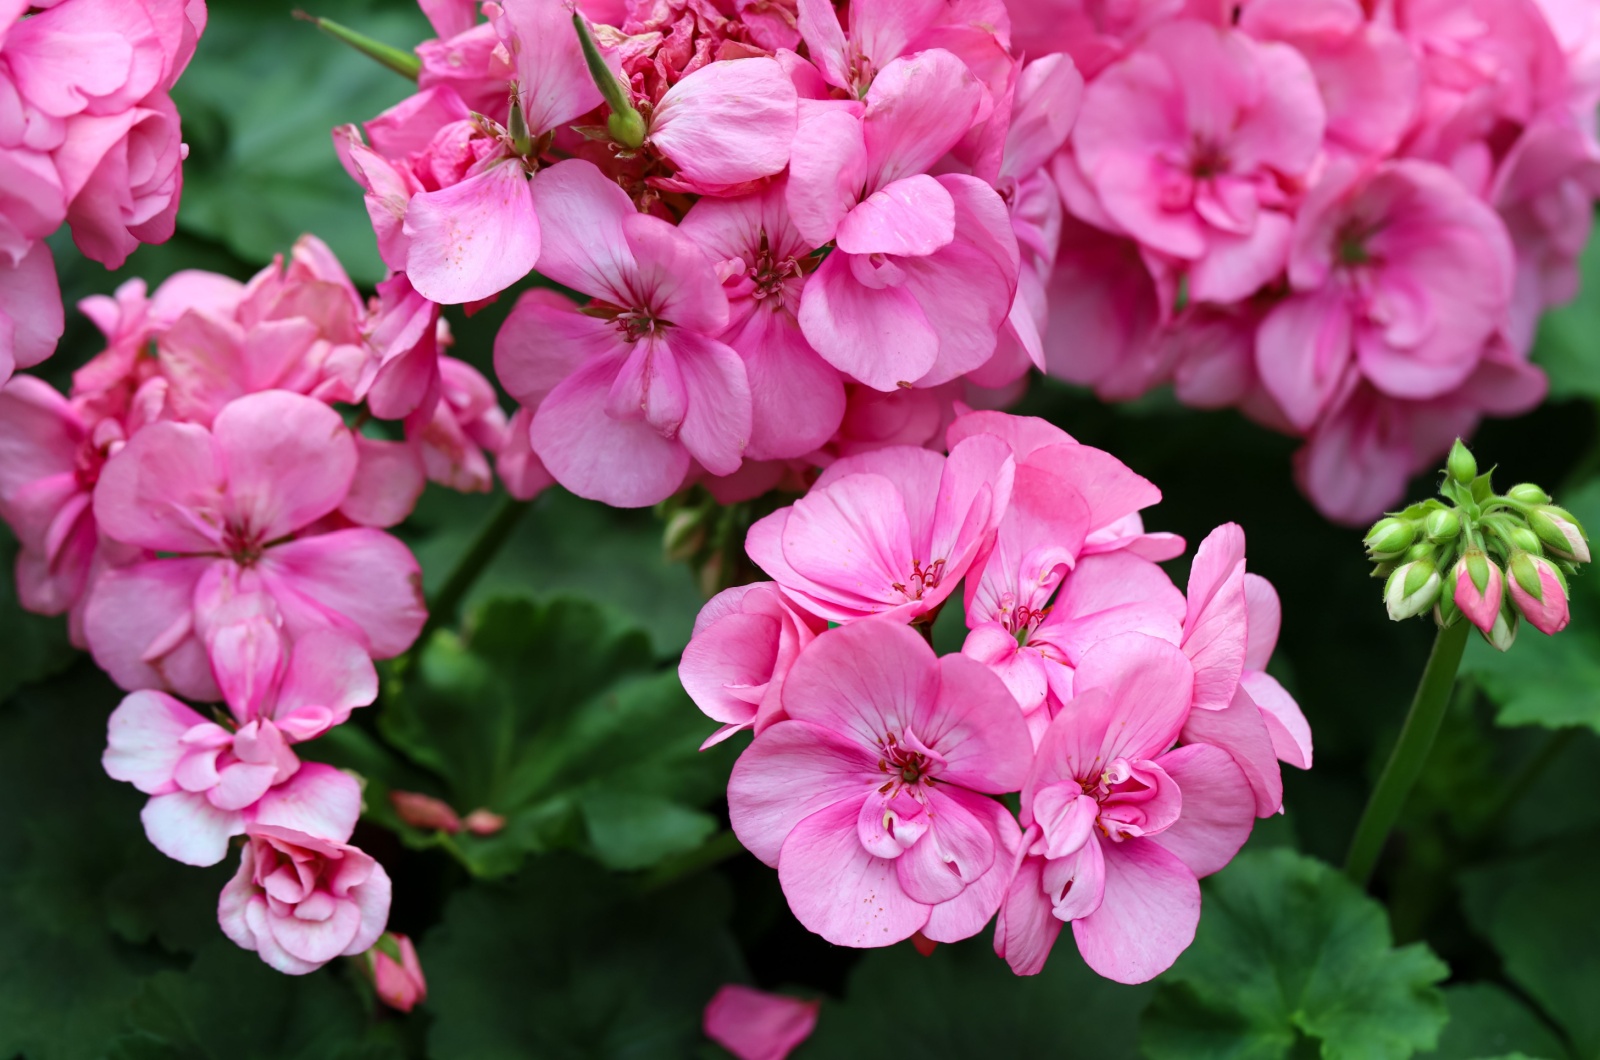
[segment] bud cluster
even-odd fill
[[[1441,629],[1467,618],[1499,651],[1509,649],[1522,618],[1547,635],[1559,632],[1569,623],[1568,577],[1591,560],[1587,534],[1571,513],[1555,505],[1545,490],[1531,483],[1519,484],[1503,495],[1493,493],[1489,471],[1479,475],[1475,459],[1459,439],[1449,455],[1440,498],[1414,504],[1377,522],[1365,536],[1366,549],[1376,565],[1374,576],[1386,577],[1385,600],[1391,618],[1397,621],[1431,611]]]

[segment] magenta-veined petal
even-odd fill
[[[760,179],[780,172],[788,162],[797,124],[797,95],[795,87],[778,62],[768,57],[713,61],[682,78],[665,93],[652,116],[648,140],[678,169],[679,175],[702,185],[727,185]]]
[[[907,896],[896,878],[897,861],[874,857],[861,846],[856,829],[858,803],[852,799],[816,811],[799,822],[786,839],[778,859],[779,880],[792,911],[806,928],[837,945],[865,948],[888,946],[906,939],[927,924],[931,909]]]
[[[1148,839],[1134,839],[1118,844],[1104,843],[1105,881],[1104,896],[1097,910],[1073,922],[1074,935],[1085,962],[1104,977],[1127,984],[1145,982],[1166,970],[1192,942],[1200,913],[1200,892],[1195,876],[1177,856]]]
[[[340,506],[351,486],[358,460],[355,443],[336,410],[309,397],[282,391],[270,391],[243,397],[225,407],[215,418],[212,435],[217,461],[227,480],[227,510],[230,523],[257,533],[260,541],[271,541],[298,530]]]
[[[292,637],[330,626],[362,637],[375,659],[394,658],[412,645],[427,616],[420,589],[420,569],[411,551],[394,536],[370,528],[353,528],[291,541],[269,549],[256,567],[278,605]]]
[[[776,865],[785,840],[802,819],[829,806],[848,803],[850,840],[860,845],[856,828],[860,802],[878,785],[877,752],[858,741],[811,722],[789,720],[775,723],[752,742],[737,761],[730,776],[728,792],[730,823],[743,845],[766,864]]]
[[[1249,836],[1255,823],[1255,801],[1245,777],[1228,752],[1207,744],[1193,744],[1176,749],[1157,760],[1182,792],[1182,811],[1177,821],[1151,840],[1178,856],[1198,879],[1217,872],[1232,860]]]
[[[805,284],[798,319],[807,340],[830,365],[873,388],[887,393],[924,378],[939,356],[941,339],[915,295],[903,285],[869,286],[861,281],[849,255],[835,250]]]

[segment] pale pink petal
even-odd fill
[[[775,60],[765,57],[712,62],[682,78],[666,92],[652,115],[648,139],[685,178],[706,185],[735,184],[777,174],[788,163],[797,120],[797,94],[793,83]]]
[[[360,814],[361,804],[361,784],[350,774],[321,763],[309,762],[303,764],[291,779],[267,792],[248,815],[254,824],[283,827],[335,842],[345,842],[350,838]]]
[[[1199,546],[1190,573],[1187,596],[1188,604],[1181,645],[1195,666],[1195,708],[1210,710],[1221,709],[1232,700],[1244,662],[1248,625],[1248,615],[1244,586],[1245,564],[1245,536],[1238,524],[1229,523],[1215,528]]]
[[[1106,881],[1103,900],[1094,913],[1073,922],[1074,935],[1085,962],[1099,974],[1115,981],[1129,984],[1145,982],[1169,968],[1193,940],[1200,913],[1200,892],[1194,874],[1173,854],[1149,840],[1132,840],[1119,844],[1104,844]]]
[[[397,525],[411,514],[427,483],[422,462],[415,448],[402,441],[386,441],[357,434],[354,439],[358,455],[358,462],[349,490],[339,508],[341,514],[357,524],[381,529]]]
[[[53,351],[64,330],[64,314],[52,255],[46,242],[38,242],[15,265],[0,253],[0,386],[14,369],[31,367],[45,360]]]
[[[223,408],[213,423],[213,441],[216,458],[227,479],[227,510],[231,526],[253,532],[261,542],[272,541],[298,530],[336,509],[345,498],[356,471],[357,447],[337,411],[317,400],[284,391],[270,391],[243,397]]]
[[[532,420],[530,436],[535,453],[558,482],[577,495],[619,507],[645,507],[665,499],[680,487],[692,461],[684,446],[666,438],[642,418],[616,419],[608,412],[608,397],[619,366],[616,360],[590,362],[563,381],[542,402]]]
[[[877,748],[885,734],[911,731],[927,742],[917,726],[927,720],[940,736],[949,731],[952,750],[964,739],[981,740],[982,735],[969,730],[956,702],[936,709],[942,666],[927,643],[908,627],[882,619],[854,622],[822,635],[798,658],[785,683],[783,706],[790,718],[809,722],[853,739],[876,760]],[[975,662],[963,659],[962,677],[977,669],[993,682],[984,701],[972,708],[978,717],[1004,710],[1017,714],[1013,701],[996,679]],[[1003,749],[1011,744],[1004,732],[996,743]],[[946,712],[953,716],[944,724]]]
[[[526,172],[517,160],[500,161],[452,186],[412,196],[403,228],[410,241],[405,271],[416,290],[431,301],[448,304],[478,301],[498,293],[526,276],[539,260],[541,241],[540,226]]]
[[[1310,769],[1313,761],[1311,729],[1298,704],[1274,678],[1264,672],[1246,671],[1241,678],[1241,686],[1260,709],[1268,730],[1274,752],[1279,760],[1301,769]]]
[[[499,16],[493,20],[497,33],[511,53],[514,77],[527,127],[534,138],[566,124],[600,105],[602,97],[587,69],[577,34],[572,25],[572,8],[559,0],[501,0]],[[471,2],[467,4],[466,29],[472,24]],[[455,35],[441,32],[441,38]]]
[[[625,348],[614,324],[582,313],[570,299],[550,289],[536,288],[523,293],[495,337],[494,362],[497,377],[513,398],[527,406],[538,406],[548,394],[583,365],[596,358],[618,356]]]
[[[154,846],[168,857],[188,865],[205,866],[217,864],[227,856],[229,838],[245,832],[245,818],[237,811],[226,811],[214,807],[202,793],[176,792],[151,797],[140,814],[147,837]]]
[[[1116,758],[1149,759],[1161,753],[1175,740],[1188,714],[1194,676],[1188,660],[1175,646],[1144,634],[1129,633],[1103,640],[1089,649],[1077,666],[1074,687],[1080,697],[1091,691],[1104,691],[1103,706],[1076,711],[1069,704],[1051,725],[1052,737],[1061,739],[1061,754],[1080,771],[1075,775],[1088,776]]]
[[[867,110],[862,124],[867,154],[867,187],[874,191],[902,178],[926,172],[964,136],[976,118],[984,97],[984,89],[959,58],[947,51],[936,48],[892,61],[877,74],[865,98]]]
[[[986,821],[956,799],[946,797],[944,791],[935,788],[927,794],[929,828],[895,863],[896,875],[901,887],[912,900],[928,905],[936,905],[954,899],[989,871],[997,858],[1002,856]]]
[[[948,191],[934,177],[918,174],[892,182],[862,201],[839,224],[836,235],[838,250],[852,254],[880,253],[907,256],[925,256],[950,243],[955,235],[955,205]]]
[[[180,743],[182,736],[195,726],[205,724],[205,719],[182,703],[161,692],[146,689],[126,696],[109,718],[107,744],[101,763],[110,778],[131,783],[147,795],[173,791],[173,774],[186,750]]]
[[[994,861],[988,871],[971,883],[955,898],[935,906],[922,932],[925,938],[938,942],[955,942],[976,935],[994,918],[1004,899],[1022,842],[1021,830],[1010,810],[995,800],[982,797],[958,787],[951,787],[943,793],[946,799],[960,803],[988,827],[995,843]]]
[[[575,158],[541,169],[532,182],[533,200],[541,220],[543,248],[538,262],[540,273],[567,286],[618,305],[633,305],[628,287],[636,269],[624,231],[624,221],[637,213],[627,194],[590,162]]]
[[[906,939],[927,924],[931,908],[907,897],[896,878],[896,862],[875,857],[864,851],[856,835],[857,803],[845,801],[815,812],[800,821],[785,841],[778,859],[779,880],[792,911],[805,927],[833,944],[864,948],[888,946]]]
[[[902,589],[911,577],[913,543],[902,494],[882,475],[851,475],[811,492],[793,505],[783,526],[781,538],[782,564],[767,563],[762,536],[751,528],[751,556],[783,584],[789,581],[780,573],[784,567],[795,572],[803,580],[795,587],[807,592],[841,619],[885,611],[909,601]]]
[[[1013,697],[994,673],[981,664],[960,654],[939,659],[939,698],[919,711],[910,730],[946,761],[939,778],[975,791],[996,794],[1019,790],[1032,760],[1032,741]]]
[[[379,530],[355,528],[288,542],[269,549],[256,568],[276,601],[293,636],[330,626],[361,636],[375,659],[394,658],[412,645],[427,616],[420,589],[421,574],[415,556],[397,539]]]
[[[682,446],[713,475],[731,474],[738,469],[751,434],[752,400],[744,363],[736,352],[722,343],[684,329],[672,329],[664,338],[676,358],[687,395],[687,405],[678,434]]]
[[[1352,320],[1343,293],[1331,288],[1304,295],[1293,295],[1273,309],[1263,321],[1256,335],[1256,363],[1263,384],[1291,422],[1302,430],[1309,428],[1330,404],[1352,354]]]
[[[125,690],[163,688],[194,702],[214,702],[221,698],[203,645],[193,632],[193,599],[196,585],[206,570],[219,561],[207,558],[154,560],[101,573],[92,586],[84,615],[85,636],[96,663]]]
[[[1225,710],[1195,710],[1189,715],[1182,734],[1185,742],[1210,744],[1229,754],[1242,772],[1254,796],[1256,816],[1267,817],[1278,812],[1283,806],[1283,788],[1278,758],[1263,714],[1241,685]]]
[[[722,617],[696,632],[684,650],[678,670],[684,689],[699,708],[713,720],[740,726],[753,724],[757,705],[776,664],[781,627],[778,619],[767,615],[734,613]]]
[[[214,456],[212,439],[203,427],[160,421],[139,431],[103,468],[95,490],[96,522],[108,536],[127,544],[160,551],[187,553],[216,551],[221,537],[225,469]]]
[[[869,747],[812,723],[791,720],[775,723],[754,740],[737,761],[730,776],[728,791],[730,822],[741,843],[765,864],[776,865],[784,840],[804,817],[837,803],[849,803],[849,835],[857,844],[856,820],[861,800],[879,784],[875,743]]]
[[[1051,900],[1044,890],[1043,878],[1044,858],[1028,857],[1023,860],[1012,881],[996,924],[995,949],[1016,975],[1034,975],[1041,971],[1062,928],[1062,922],[1053,915]]]
[[[1244,775],[1225,751],[1206,744],[1192,744],[1165,754],[1157,761],[1182,791],[1182,813],[1176,822],[1151,839],[1180,858],[1198,879],[1214,873],[1227,865],[1249,837],[1255,820],[1255,801]]]
[[[703,1030],[707,1037],[725,1048],[739,1060],[784,1060],[793,1049],[808,1038],[816,1025],[820,1003],[772,994],[735,984],[729,984],[720,988],[704,1009]]]
[[[820,246],[832,240],[841,221],[859,200],[867,175],[867,152],[859,105],[829,101],[800,104],[800,117],[793,144],[785,202],[795,227],[811,246]]]
[[[913,384],[928,373],[939,356],[941,340],[915,295],[903,285],[867,286],[858,276],[849,255],[837,251],[830,255],[805,284],[798,319],[807,340],[830,365],[875,389],[890,392],[900,386]]]
[[[278,691],[273,717],[282,717],[307,706],[327,707],[340,724],[354,708],[371,704],[379,692],[377,675],[369,657],[358,641],[335,630],[315,630],[300,636],[294,644]]]

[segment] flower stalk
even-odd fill
[[[294,10],[293,17],[311,23],[325,33],[367,56],[383,66],[412,81],[417,81],[422,63],[415,53],[383,43],[331,19],[312,15],[302,10]]]

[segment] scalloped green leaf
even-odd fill
[[[1444,996],[1437,986],[1449,969],[1422,943],[1395,948],[1384,910],[1329,865],[1284,849],[1243,855],[1223,872],[1205,882],[1202,917],[1195,942],[1168,973],[1141,1022],[1141,1045],[1151,1060],[1265,1059],[1318,1054],[1325,1060],[1404,1060],[1418,1050],[1434,1048],[1447,1017]]]

